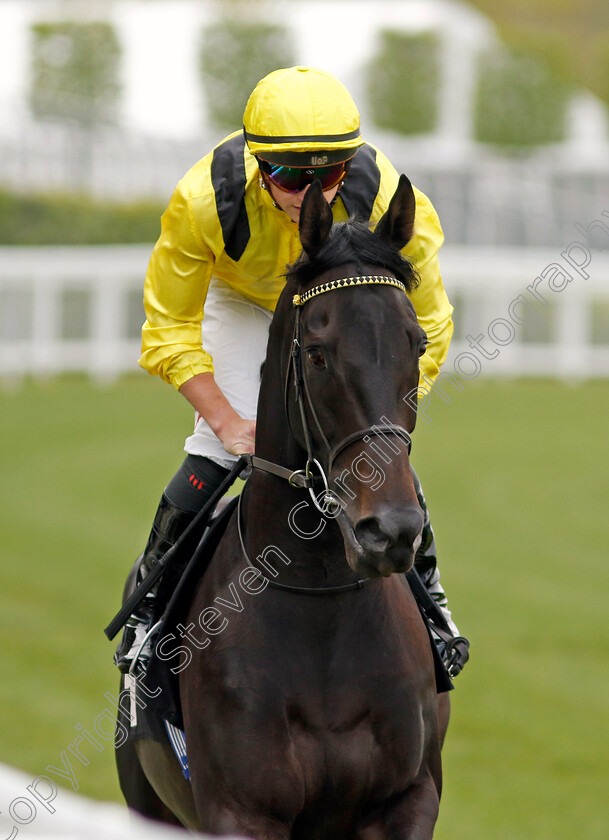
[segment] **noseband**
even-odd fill
[[[345,437],[336,446],[331,446],[322,428],[309,393],[303,370],[301,332],[301,309],[308,301],[322,294],[339,289],[365,285],[381,285],[392,286],[407,292],[405,285],[395,277],[384,275],[365,275],[338,279],[317,285],[301,295],[296,293],[293,297],[295,316],[291,355],[286,374],[285,401],[286,415],[289,423],[289,413],[287,409],[289,377],[293,373],[296,400],[298,404],[307,453],[307,462],[303,469],[292,471],[253,455],[246,456],[251,467],[265,471],[286,479],[292,486],[308,489],[315,506],[322,515],[335,516],[341,506],[329,487],[327,477],[320,462],[314,455],[312,438],[305,410],[305,393],[308,399],[309,407],[319,433],[328,450],[328,475],[338,455],[354,442],[374,435],[393,434],[405,439],[410,454],[411,440],[409,433],[401,426],[395,424],[375,425],[355,432]],[[323,493],[316,493],[313,485],[323,483]]]

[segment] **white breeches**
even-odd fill
[[[212,278],[205,305],[203,327],[203,347],[213,358],[215,380],[230,404],[244,420],[256,418],[261,366],[266,356],[269,326],[274,313],[255,304],[218,279]],[[225,450],[221,442],[203,418],[196,412],[194,433],[186,439],[184,448],[187,453],[204,456],[229,469],[238,458]]]

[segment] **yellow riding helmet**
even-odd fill
[[[333,74],[318,68],[298,66],[271,72],[258,83],[249,98],[244,113],[244,135],[249,148],[254,155],[270,162],[291,166],[323,166],[349,160],[363,143],[360,133],[360,115],[351,96],[343,84]]]

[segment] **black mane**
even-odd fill
[[[364,267],[377,266],[390,272],[405,285],[407,290],[411,291],[417,287],[420,278],[412,264],[398,252],[376,235],[363,223],[354,218],[347,221],[335,224],[332,228],[327,242],[318,254],[312,259],[303,252],[293,265],[288,266],[287,275],[288,280],[297,282],[300,287],[304,287],[328,270],[347,264],[355,264],[358,272],[362,273]]]

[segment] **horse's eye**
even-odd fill
[[[428,343],[427,339],[425,339],[421,341],[419,349],[419,357],[423,356],[425,353],[427,349]]]
[[[322,353],[319,348],[310,348],[306,350],[309,359],[313,366],[319,369],[324,369],[326,366],[326,362],[324,357]]]

